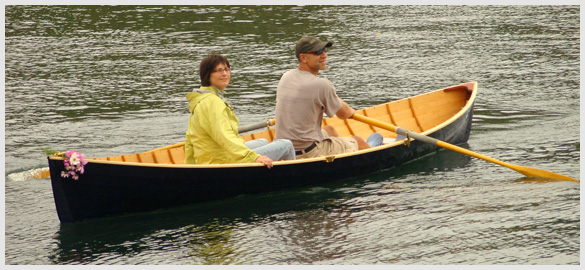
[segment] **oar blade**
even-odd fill
[[[32,173],[32,178],[37,179],[42,179],[49,178],[50,176],[50,171],[45,169],[41,170],[38,170]]]
[[[567,176],[552,172],[540,169],[527,167],[516,165],[515,164],[513,168],[512,168],[528,177],[545,178],[549,179],[553,179],[569,181],[580,182],[578,179],[572,178]]]

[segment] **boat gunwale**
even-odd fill
[[[94,159],[87,159],[88,162],[93,163],[128,166],[154,167],[159,168],[173,168],[196,169],[208,169],[219,168],[217,169],[232,168],[261,167],[266,165],[259,163],[238,163],[216,164],[178,164],[156,163],[148,163],[125,161],[117,161]],[[400,140],[374,147],[351,152],[334,155],[309,158],[292,160],[274,161],[272,166],[281,166],[292,165],[301,163],[322,162],[331,162],[336,159],[349,157],[387,149],[404,144],[404,140]],[[470,109],[474,104],[477,94],[477,81],[473,81],[449,87],[409,97],[401,100],[407,100],[421,96],[429,95],[438,92],[470,84],[472,85],[472,89],[466,91],[471,92],[471,96],[467,100],[465,105],[455,114],[448,119],[430,129],[419,133],[423,135],[428,135],[440,130],[458,119]],[[54,160],[63,160],[63,158],[58,156],[50,156],[47,158]],[[376,105],[377,106],[387,104],[392,102]]]

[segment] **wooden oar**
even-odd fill
[[[275,119],[270,119],[263,122],[259,122],[257,123],[239,127],[238,130],[240,134],[243,133],[261,128],[275,125]]]
[[[239,133],[243,133],[262,128],[275,125],[275,119],[270,119],[263,122],[259,122],[257,123],[239,127],[238,130]],[[50,171],[48,170],[41,170],[34,173],[33,176],[34,179],[42,179],[50,177]],[[184,141],[175,144],[155,149],[147,151],[147,152],[151,152],[160,150],[171,149],[177,147],[183,146],[185,143]]]
[[[243,133],[261,128],[275,125],[275,119],[270,119],[263,122],[259,122],[257,123],[239,127],[238,130],[239,133]],[[184,141],[175,144],[155,149],[147,151],[147,152],[151,152],[161,150],[170,149],[182,146],[186,143]]]
[[[381,128],[389,130],[398,134],[413,138],[420,141],[431,144],[450,150],[481,159],[512,169],[528,177],[535,177],[580,182],[580,180],[545,170],[521,166],[508,163],[486,156],[474,152],[448,143],[443,141],[410,131],[403,128],[397,127],[387,123],[358,114],[354,114],[353,119],[362,122]]]

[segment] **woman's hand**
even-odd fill
[[[262,163],[267,166],[266,167],[270,169],[273,165],[272,164],[273,160],[266,156],[259,156],[256,160],[256,162],[261,163]]]

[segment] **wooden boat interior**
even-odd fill
[[[471,95],[476,86],[475,81],[419,95],[363,109],[357,110],[357,113],[419,133],[424,133],[438,127],[456,115],[467,105]],[[104,160],[122,162],[151,163],[164,164],[183,164],[185,156],[184,142],[141,153],[95,158],[86,158],[90,160]],[[396,133],[350,119],[343,120],[336,117],[323,119],[323,125],[332,125],[341,136],[360,136],[365,139],[375,132],[380,132],[384,138],[396,138]],[[272,141],[276,131],[273,128],[241,136],[246,141],[262,138]]]

